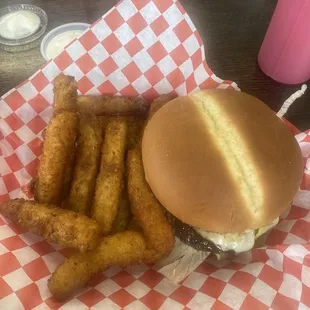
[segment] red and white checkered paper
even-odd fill
[[[297,134],[296,138],[301,146],[305,162],[304,179],[300,190],[291,206],[267,239],[267,248],[254,250],[241,254],[232,262],[207,260],[179,284],[172,283],[150,266],[138,265],[123,269],[112,267],[92,280],[88,287],[66,302],[61,303],[54,300],[48,290],[47,281],[50,275],[69,253],[56,245],[45,242],[41,238],[23,230],[0,216],[0,309],[76,309],[124,309],[128,310],[163,309],[173,310],[186,309],[200,310],[209,309],[308,309],[310,305],[310,158],[310,132]],[[81,94],[141,95],[148,99],[155,99],[159,94],[173,93],[183,95],[202,88],[238,88],[235,83],[224,81],[215,76],[206,63],[203,43],[195,27],[179,2],[175,0],[123,0],[100,19],[83,35],[72,43],[58,56],[46,64],[30,78],[0,98],[0,201],[20,197],[30,197],[27,185],[35,174],[42,145],[42,132],[52,116],[53,90],[52,80],[61,72],[75,76]]]

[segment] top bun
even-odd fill
[[[286,125],[262,102],[256,98],[245,93],[231,90],[214,90],[198,91],[190,95],[172,100],[159,110],[147,124],[142,141],[142,154],[146,178],[154,194],[166,209],[176,217],[185,223],[200,229],[218,233],[243,232],[249,229],[255,229],[268,225],[286,209],[299,188],[302,176],[302,158],[299,146]]]

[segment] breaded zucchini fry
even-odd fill
[[[64,174],[66,165],[69,165],[70,153],[71,153],[75,142],[78,125],[78,116],[73,112],[65,111],[54,116],[47,128],[43,148],[43,152],[38,169],[37,177],[35,187],[35,199],[39,202],[43,203],[58,204],[62,198],[62,191]]]
[[[128,192],[124,189],[121,196],[120,200],[117,214],[112,227],[111,234],[120,232],[125,231],[131,219],[131,215],[130,205],[127,193]]]
[[[108,96],[99,95],[101,96],[78,96],[77,103],[77,110],[82,113],[88,114],[101,115],[142,115],[147,113],[148,109],[148,104],[143,98],[139,97]]]
[[[69,154],[68,160],[66,165],[65,168],[63,179],[62,194],[62,200],[66,199],[66,198],[68,195],[70,190],[71,184],[73,178],[74,166],[76,154],[76,146],[74,145],[70,153]]]
[[[74,170],[74,174],[68,198],[65,204],[66,208],[77,212],[81,214],[88,215],[90,212],[90,208],[95,189],[96,180],[99,170],[101,150],[102,140],[102,130],[98,123],[98,120],[94,117],[90,116],[86,117],[81,115],[80,117],[79,132],[77,144],[77,151]]]
[[[74,77],[65,75],[62,73],[56,77],[54,81],[54,108],[55,112],[66,111],[76,111],[77,95],[77,84],[75,80],[74,81]]]
[[[129,150],[127,157],[128,189],[128,193],[132,212],[143,232],[146,238],[148,250],[144,259],[148,262],[153,262],[169,254],[174,245],[174,234],[172,229],[165,217],[163,208],[155,197],[148,185],[145,179],[140,149]]]
[[[104,234],[108,234],[111,230],[118,211],[119,202],[123,188],[124,180],[124,161],[127,132],[127,122],[122,119],[116,119],[110,121],[106,129],[105,136],[102,148],[102,154],[100,172],[97,181],[93,203],[91,211],[91,215],[102,227]]]
[[[85,286],[91,277],[93,275],[113,265],[118,265],[122,267],[139,262],[142,260],[146,246],[144,237],[139,232],[127,231],[120,233],[105,237],[97,248],[91,252],[86,253],[73,256],[67,259],[63,264],[58,267],[49,280],[48,285],[50,292],[58,299],[64,299],[70,296],[77,289]]]
[[[9,219],[18,224],[25,229],[39,235],[49,241],[54,242],[66,247],[73,247],[83,252],[96,248],[102,237],[102,232],[99,224],[87,217],[72,211],[62,209],[52,205],[37,203],[33,201],[27,201],[23,199],[16,199],[14,200],[10,200],[0,205],[0,212]]]
[[[74,146],[76,135],[78,120],[75,114],[77,97],[77,84],[73,77],[60,74],[55,78],[54,93],[54,116],[47,128],[45,134],[43,150],[43,154],[40,161],[34,195],[37,201],[47,203],[58,203],[67,195],[71,180],[74,161]]]
[[[145,123],[145,119],[144,117],[134,116],[98,116],[98,118],[100,125],[103,128],[104,132],[106,128],[108,123],[112,120],[123,119],[127,121],[128,126],[127,145],[126,149],[131,149],[133,148],[140,142],[142,135]]]

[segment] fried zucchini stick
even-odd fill
[[[128,189],[128,193],[132,212],[143,232],[146,238],[148,251],[145,254],[145,261],[149,262],[153,262],[169,254],[174,245],[174,234],[172,229],[165,217],[163,208],[155,197],[148,185],[145,179],[140,149],[129,150],[127,157]]]
[[[23,199],[17,199],[13,200],[10,200],[0,205],[0,212],[6,217],[21,226],[21,227],[38,235],[49,241],[54,242],[62,246],[75,248],[83,252],[94,249],[98,244],[102,237],[102,232],[99,224],[87,217],[72,211],[62,209],[52,205],[37,203],[33,201],[27,201]]]
[[[63,111],[76,111],[77,101],[77,84],[75,80],[74,81],[74,77],[65,75],[61,73],[61,74],[56,77],[54,81],[54,109],[56,113]]]
[[[74,165],[76,154],[76,146],[74,145],[69,154],[63,177],[63,181],[62,192],[61,197],[62,195],[62,200],[65,200],[67,197],[69,193],[71,185],[72,179],[73,179]]]
[[[76,110],[77,92],[77,84],[73,77],[60,74],[55,78],[54,93],[54,116],[47,128],[45,132],[43,151],[38,170],[37,178],[34,190],[34,195],[36,200],[43,203],[53,203],[58,204],[68,193],[72,177],[74,157],[74,146],[76,135],[78,119],[74,112]]]
[[[145,122],[145,118],[144,117],[132,116],[98,116],[98,119],[101,127],[105,130],[109,121],[113,120],[122,119],[126,120],[128,125],[127,145],[126,149],[131,149],[135,147],[140,141],[142,136],[143,131]]]
[[[63,111],[76,111],[77,93],[77,84],[74,77],[65,75],[62,73],[55,78],[54,83],[54,114],[60,113]],[[66,198],[69,192],[73,175],[73,169],[76,149],[73,147],[69,155],[65,169],[63,179],[62,195],[62,199]]]
[[[96,220],[102,227],[104,234],[107,234],[111,231],[113,223],[117,215],[119,203],[124,183],[124,161],[127,132],[127,122],[122,119],[116,119],[110,121],[106,129],[105,136],[102,148],[102,154],[100,172],[97,181],[91,213],[92,218]]]
[[[65,111],[54,116],[47,128],[43,149],[43,153],[39,165],[35,187],[35,199],[39,202],[44,203],[57,204],[61,201],[62,197],[63,178],[66,170],[65,169],[67,165],[72,163],[68,163],[75,141],[78,127],[78,116],[73,112]]]
[[[148,110],[148,104],[143,98],[139,97],[108,96],[99,95],[101,96],[78,96],[77,103],[77,108],[78,112],[87,114],[102,115],[140,115],[146,114]]]
[[[128,192],[124,189],[121,196],[120,200],[117,214],[112,227],[111,234],[120,232],[125,231],[128,225],[131,218],[131,213],[129,201],[127,193]]]
[[[66,208],[85,215],[89,215],[91,204],[95,189],[96,180],[99,170],[101,150],[102,140],[102,130],[96,118],[91,116],[87,117],[80,115],[79,135],[77,145],[77,151],[75,163],[74,174],[69,195],[65,204]]]
[[[146,246],[145,240],[141,233],[131,231],[127,231],[120,233],[105,237],[97,248],[90,252],[73,256],[67,259],[63,264],[58,267],[49,280],[48,285],[50,292],[58,299],[64,299],[70,296],[77,289],[86,286],[92,275],[104,270],[113,265],[124,267],[131,264],[139,262],[142,260]]]

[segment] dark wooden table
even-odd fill
[[[207,61],[212,70],[221,78],[230,79],[236,82],[242,90],[258,97],[276,111],[287,98],[295,91],[300,88],[300,85],[291,86],[279,84],[263,74],[257,64],[257,54],[276,4],[277,0],[261,0],[257,1],[239,0],[180,0],[189,14],[199,31],[206,45]],[[24,3],[37,5],[47,12],[49,19],[48,30],[65,23],[72,22],[85,22],[92,23],[102,15],[115,4],[118,0],[34,0],[30,1],[10,0],[1,0],[0,8],[11,4]],[[0,50],[0,91],[1,95],[33,74],[44,62],[38,47],[29,51],[11,54]],[[295,126],[302,130],[310,128],[310,90],[293,105],[286,116]]]

